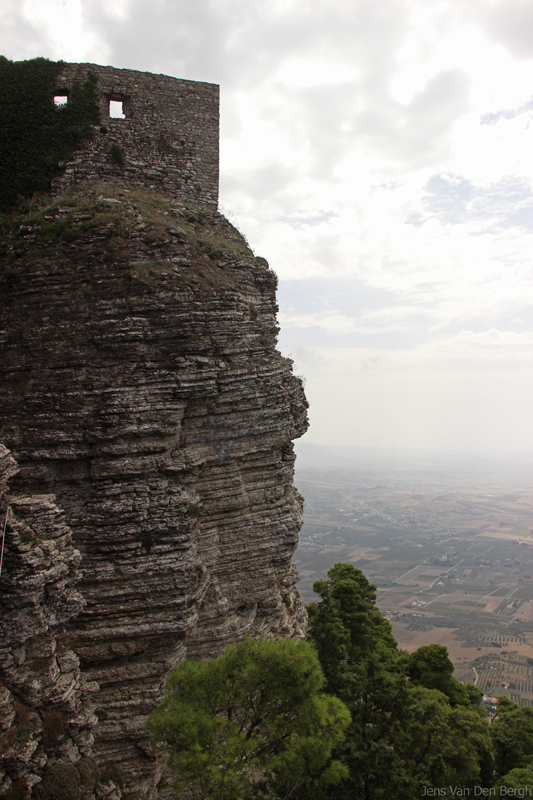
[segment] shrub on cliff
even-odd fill
[[[158,749],[163,752],[174,775],[174,785],[178,792],[189,792],[191,797],[216,800],[245,800],[249,798],[288,798],[298,787],[334,785],[347,775],[347,770],[338,762],[331,760],[331,752],[342,740],[350,719],[347,709],[338,699],[322,694],[324,679],[314,648],[305,641],[245,640],[228,648],[218,658],[202,662],[185,662],[174,669],[168,678],[162,703],[149,717],[148,728]]]
[[[81,800],[90,796],[93,791],[101,773],[95,761],[89,757],[85,757],[74,764],[54,764],[46,771],[42,783],[34,787],[32,796],[33,800]]]

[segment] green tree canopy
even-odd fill
[[[156,747],[163,752],[174,775],[175,788],[203,800],[245,800],[249,798],[287,798],[299,787],[312,786],[317,788],[336,783],[348,774],[346,767],[331,759],[332,751],[342,740],[351,719],[347,709],[339,699],[322,694],[324,679],[314,648],[305,641],[246,640],[227,649],[218,658],[202,662],[185,662],[174,669],[168,678],[162,703],[151,714],[147,724]]]
[[[453,677],[453,666],[444,647],[437,645],[421,648],[412,654],[399,652],[389,622],[382,617],[376,605],[376,589],[359,570],[348,564],[336,564],[328,573],[328,579],[315,583],[313,587],[321,599],[308,608],[310,622],[308,636],[315,645],[327,680],[327,688],[346,703],[352,718],[346,737],[335,755],[349,767],[350,777],[340,786],[335,786],[314,797],[343,798],[348,797],[360,800],[410,800],[421,795],[424,787],[490,785],[492,778],[492,759],[489,727],[480,707],[482,693],[474,687],[465,687]]]
[[[400,722],[407,705],[407,681],[398,664],[398,652],[390,624],[380,613],[376,605],[376,587],[370,583],[361,571],[348,564],[338,564],[328,571],[328,579],[314,583],[313,589],[320,597],[320,601],[308,607],[309,623],[308,638],[315,644],[327,681],[327,688],[346,703],[352,718],[346,740],[338,754],[351,771],[347,784],[333,792],[333,796],[349,796],[365,798],[386,797],[404,781],[403,765],[393,741],[401,728]]]
[[[437,644],[423,647],[412,653],[399,652],[388,621],[381,616],[375,603],[376,589],[359,570],[348,564],[337,564],[314,587],[320,599],[309,607],[309,642],[247,640],[225,651],[220,658],[202,663],[187,662],[172,671],[161,706],[150,715],[149,725],[155,744],[166,753],[178,790],[195,800],[272,800],[285,797],[295,800],[414,800],[427,790],[452,786],[480,794],[489,789],[506,797],[504,787],[521,791],[533,785],[533,708],[519,708],[506,698],[499,698],[497,719],[490,726],[481,706],[482,693],[476,687],[456,681],[446,648]],[[321,693],[327,688],[335,697]]]
[[[395,742],[404,765],[407,783],[414,789],[413,796],[421,792],[421,786],[445,787],[451,785],[469,788],[476,786],[486,787],[490,785],[492,777],[492,764],[490,730],[486,719],[475,710],[460,705],[453,707],[446,696],[440,691],[419,686],[409,687],[407,703],[402,720],[402,730]],[[406,797],[412,796],[407,792]]]
[[[496,718],[491,726],[491,731],[495,754],[495,766],[497,775],[502,778],[512,771],[524,768],[533,769],[533,708],[527,707],[520,708],[505,697],[500,697],[497,706],[498,712]],[[500,784],[505,785],[505,779]]]
[[[422,686],[429,689],[435,689],[445,694],[452,706],[461,705],[468,707],[473,706],[479,707],[484,693],[472,685],[464,685],[453,676],[454,666],[449,658],[447,648],[437,644],[432,644],[428,646],[422,646],[412,653],[403,652],[400,660],[402,667],[413,685]]]
[[[366,681],[366,663],[369,658],[376,664],[382,663],[392,667],[397,658],[397,644],[393,637],[390,624],[381,614],[376,605],[376,586],[370,583],[361,571],[348,564],[338,564],[328,571],[328,580],[316,581],[312,587],[321,600],[308,606],[309,626],[308,639],[315,644],[327,682],[328,690],[347,700],[361,691],[361,683]]]
[[[528,768],[515,768],[497,781],[495,797],[529,797],[533,796],[533,764]],[[502,787],[506,787],[502,791]]]

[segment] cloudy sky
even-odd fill
[[[280,349],[294,358],[296,371],[306,378],[311,420],[307,441],[326,444],[532,453],[533,447],[533,87],[533,2],[527,0],[137,0],[0,0],[0,52],[15,61],[35,57],[95,62],[221,84],[221,209],[246,234],[256,254],[266,257],[280,277]]]

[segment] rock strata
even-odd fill
[[[160,773],[144,731],[144,720],[156,701],[167,670],[182,659],[208,657],[247,634],[256,637],[301,636],[307,619],[295,587],[297,577],[292,561],[301,522],[301,499],[292,484],[294,460],[292,441],[307,430],[307,405],[300,380],[291,373],[291,362],[276,351],[276,277],[263,259],[255,258],[240,234],[219,213],[187,206],[146,191],[93,184],[17,220],[4,240],[1,383],[3,387],[1,437],[19,461],[20,473],[12,479],[14,488],[37,494],[54,493],[83,560],[76,615],[68,630],[68,647],[79,657],[84,679],[98,690],[93,695],[97,719],[92,752],[98,763],[116,762],[138,795],[150,796]]]
[[[76,762],[89,753],[93,742],[92,730],[97,721],[90,698],[99,689],[96,683],[89,683],[81,673],[79,658],[73,650],[64,626],[80,613],[85,604],[81,595],[74,587],[79,579],[80,552],[73,548],[71,532],[52,496],[7,495],[7,481],[17,473],[16,463],[4,446],[0,444],[0,509],[5,546],[1,577],[0,620],[0,796],[24,797],[39,780],[46,768],[58,762]]]

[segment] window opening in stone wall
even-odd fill
[[[123,101],[110,100],[109,105],[109,117],[117,119],[125,119],[125,115],[123,105]]]
[[[68,100],[68,95],[64,94],[56,94],[58,95],[54,95],[54,103],[56,107],[61,107],[67,104]]]

